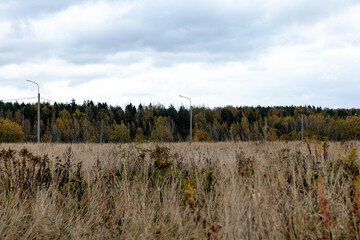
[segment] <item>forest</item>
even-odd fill
[[[189,130],[190,110],[182,105],[178,110],[173,106],[154,105],[150,104],[146,106],[129,104],[124,108],[117,106],[112,106],[105,103],[95,103],[91,101],[85,101],[80,105],[73,100],[69,103],[57,103],[41,102],[41,142],[76,143],[141,142],[151,141],[158,142],[180,142],[189,140]],[[304,138],[311,138],[322,139],[326,137],[331,141],[360,140],[360,109],[332,109],[310,106],[249,107],[245,106],[237,107],[230,106],[213,108],[209,108],[202,106],[196,106],[192,108],[193,140],[209,142],[228,141],[252,141],[301,140],[301,118],[303,117]],[[22,135],[21,141],[30,142],[36,142],[37,136],[37,104],[10,102],[0,102],[0,117],[3,125],[6,121],[17,125]]]

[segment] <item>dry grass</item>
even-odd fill
[[[164,144],[124,145],[76,144],[71,145],[53,144],[0,144],[0,239],[321,239],[355,239],[359,237],[360,217],[360,169],[357,157],[358,142],[334,143],[326,144],[314,141],[307,144],[298,142],[238,143],[196,143],[191,145],[183,143]]]

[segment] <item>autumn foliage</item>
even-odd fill
[[[121,142],[125,143],[126,142],[131,142],[130,131],[125,125],[122,121],[120,125],[115,124],[114,123],[112,132],[110,136],[110,141],[113,142]]]
[[[212,140],[209,136],[207,132],[204,130],[196,130],[195,132],[194,141],[197,142],[212,142]]]
[[[8,120],[0,119],[0,142],[20,142],[24,141],[24,134],[20,126],[17,124]]]
[[[86,101],[82,104],[77,104],[73,101],[69,103],[41,103],[41,114],[40,118],[41,138],[43,142],[88,143],[88,142],[99,143],[118,142],[171,141],[178,142],[189,141],[190,123],[190,110],[182,106],[178,109],[171,105],[167,107],[161,105],[135,106],[130,103],[124,107],[116,106],[110,106],[104,102],[95,104],[91,101]],[[329,141],[360,140],[360,109],[324,109],[311,106],[298,107],[294,106],[274,107],[235,107],[231,106],[211,108],[193,106],[192,113],[193,139],[200,141],[276,141],[281,140],[288,141],[301,140],[301,120],[303,115],[304,137],[310,138],[314,136],[321,138],[328,137]],[[0,118],[7,119],[20,125],[26,142],[36,142],[37,120],[36,104],[5,103],[0,101]],[[167,130],[159,126],[158,119],[162,119],[160,125],[166,126]],[[121,131],[125,133],[124,138],[118,136]]]
[[[172,142],[173,140],[172,133],[171,135],[170,131],[166,125],[165,119],[161,117],[160,117],[155,120],[155,125],[153,130],[151,134],[151,140],[157,142]]]

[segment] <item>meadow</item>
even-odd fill
[[[358,160],[359,142],[322,142],[314,140],[306,142],[260,142],[190,143],[104,144],[0,144],[0,239],[358,239],[360,231],[360,166]]]

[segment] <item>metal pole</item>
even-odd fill
[[[35,82],[30,80],[26,80],[26,81],[36,84],[38,88],[38,104],[37,119],[37,142],[40,143],[40,92],[39,88],[40,90],[38,83]]]
[[[304,132],[303,123],[303,114],[301,110],[301,140],[303,143],[303,136]]]
[[[190,144],[192,141],[192,110],[191,99],[190,102]]]
[[[187,97],[180,95],[178,96],[184,98],[185,98],[189,100],[190,102],[190,144],[192,141],[192,110],[191,99]]]
[[[38,114],[37,119],[38,119],[37,122],[37,142],[40,143],[40,93],[38,93],[38,109],[37,116]]]

